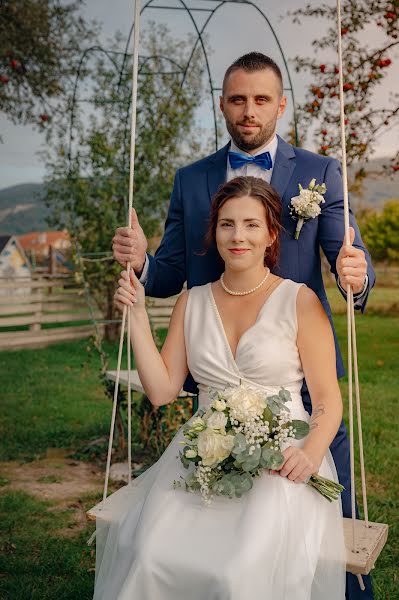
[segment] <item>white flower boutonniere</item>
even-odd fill
[[[303,225],[306,220],[317,217],[321,212],[320,204],[325,202],[323,195],[327,189],[325,183],[316,186],[316,179],[312,179],[307,189],[304,189],[299,183],[299,196],[293,197],[290,204],[290,212],[292,217],[297,220],[297,224],[294,237],[296,240],[298,239]]]

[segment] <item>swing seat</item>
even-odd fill
[[[88,511],[87,510],[86,516],[87,520],[91,522],[96,522],[96,518],[100,518],[105,521],[112,521],[111,514],[112,516],[112,506],[117,500],[117,494],[123,494],[126,486],[124,486],[118,490],[99,503]]]
[[[346,570],[355,575],[368,575],[373,568],[387,540],[388,532],[388,525],[379,523],[375,523],[369,522],[368,528],[364,520],[355,520],[355,533],[357,546],[355,550],[353,549],[352,534],[352,519],[344,517],[343,522],[346,551]],[[112,505],[117,499],[117,495],[124,492],[122,487],[120,490],[109,496],[91,509],[86,513],[88,521],[95,522],[97,518],[107,521],[112,513]]]
[[[353,548],[352,523],[352,518],[343,518],[345,543],[347,559],[347,571],[356,575],[368,575],[374,567],[375,563],[383,548],[387,540],[388,534],[388,524],[368,522],[368,528],[364,520],[357,519],[355,522],[355,529],[356,549]]]

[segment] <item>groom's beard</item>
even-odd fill
[[[249,152],[265,146],[268,141],[273,137],[276,128],[277,118],[265,124],[260,130],[256,136],[249,139],[241,134],[237,126],[226,117],[225,116],[226,126],[228,131],[232,139],[238,148],[244,151]],[[252,124],[252,121],[245,120],[240,124]]]

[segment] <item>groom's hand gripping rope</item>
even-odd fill
[[[112,243],[113,255],[122,267],[126,267],[129,261],[133,270],[139,274],[143,269],[145,262],[146,252],[148,243],[137,217],[136,211],[133,208],[132,212],[131,227],[125,227],[117,228]]]
[[[351,245],[349,246],[344,242],[337,257],[336,266],[340,284],[343,289],[346,290],[348,284],[351,286],[354,294],[361,292],[364,286],[367,273],[367,262],[363,250],[357,248],[352,245],[355,237],[355,230],[351,227],[350,229]]]

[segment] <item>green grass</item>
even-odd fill
[[[399,287],[376,287],[370,293],[367,304],[367,315],[382,315],[399,316]],[[337,287],[327,287],[327,293],[332,310],[334,315],[345,314],[346,316],[346,303]]]
[[[0,427],[0,451],[2,460],[29,460],[44,453],[49,446],[75,450],[94,438],[108,434],[111,407],[98,380],[99,359],[86,353],[87,340],[51,346],[46,349],[0,353],[2,390],[2,421]],[[69,528],[73,516],[70,510],[60,510],[50,503],[40,501],[25,493],[9,491],[9,475],[0,479],[0,600],[89,600],[92,596],[94,556],[85,543],[93,528],[89,524],[78,533],[66,536],[60,535],[59,530]],[[388,523],[390,527],[388,543],[378,561],[373,577],[376,600],[393,600],[398,598],[398,544],[397,517],[399,506],[397,378],[397,358],[399,354],[399,317],[364,315],[357,319],[358,341],[362,398],[364,439],[368,485],[369,513],[371,520]],[[344,354],[346,325],[344,316],[339,315],[334,319]],[[345,397],[347,384],[342,379],[342,389]],[[93,498],[84,500],[88,507],[94,503]],[[115,345],[111,367],[115,364]]]
[[[72,510],[53,511],[51,503],[40,501],[23,492],[5,492],[0,495],[0,516],[2,533],[0,543],[0,600],[71,600],[92,598],[94,564],[95,566],[94,550],[86,545],[89,535],[88,526],[75,537],[67,537],[58,533],[60,529],[64,529],[71,525]]]
[[[0,423],[0,460],[22,459],[29,460],[44,454],[49,447],[68,448],[75,448],[84,442],[108,433],[110,416],[110,403],[103,390],[98,377],[100,362],[97,356],[90,356],[87,352],[88,341],[83,340],[69,343],[53,345],[43,349],[0,353],[2,390],[2,419]]]

